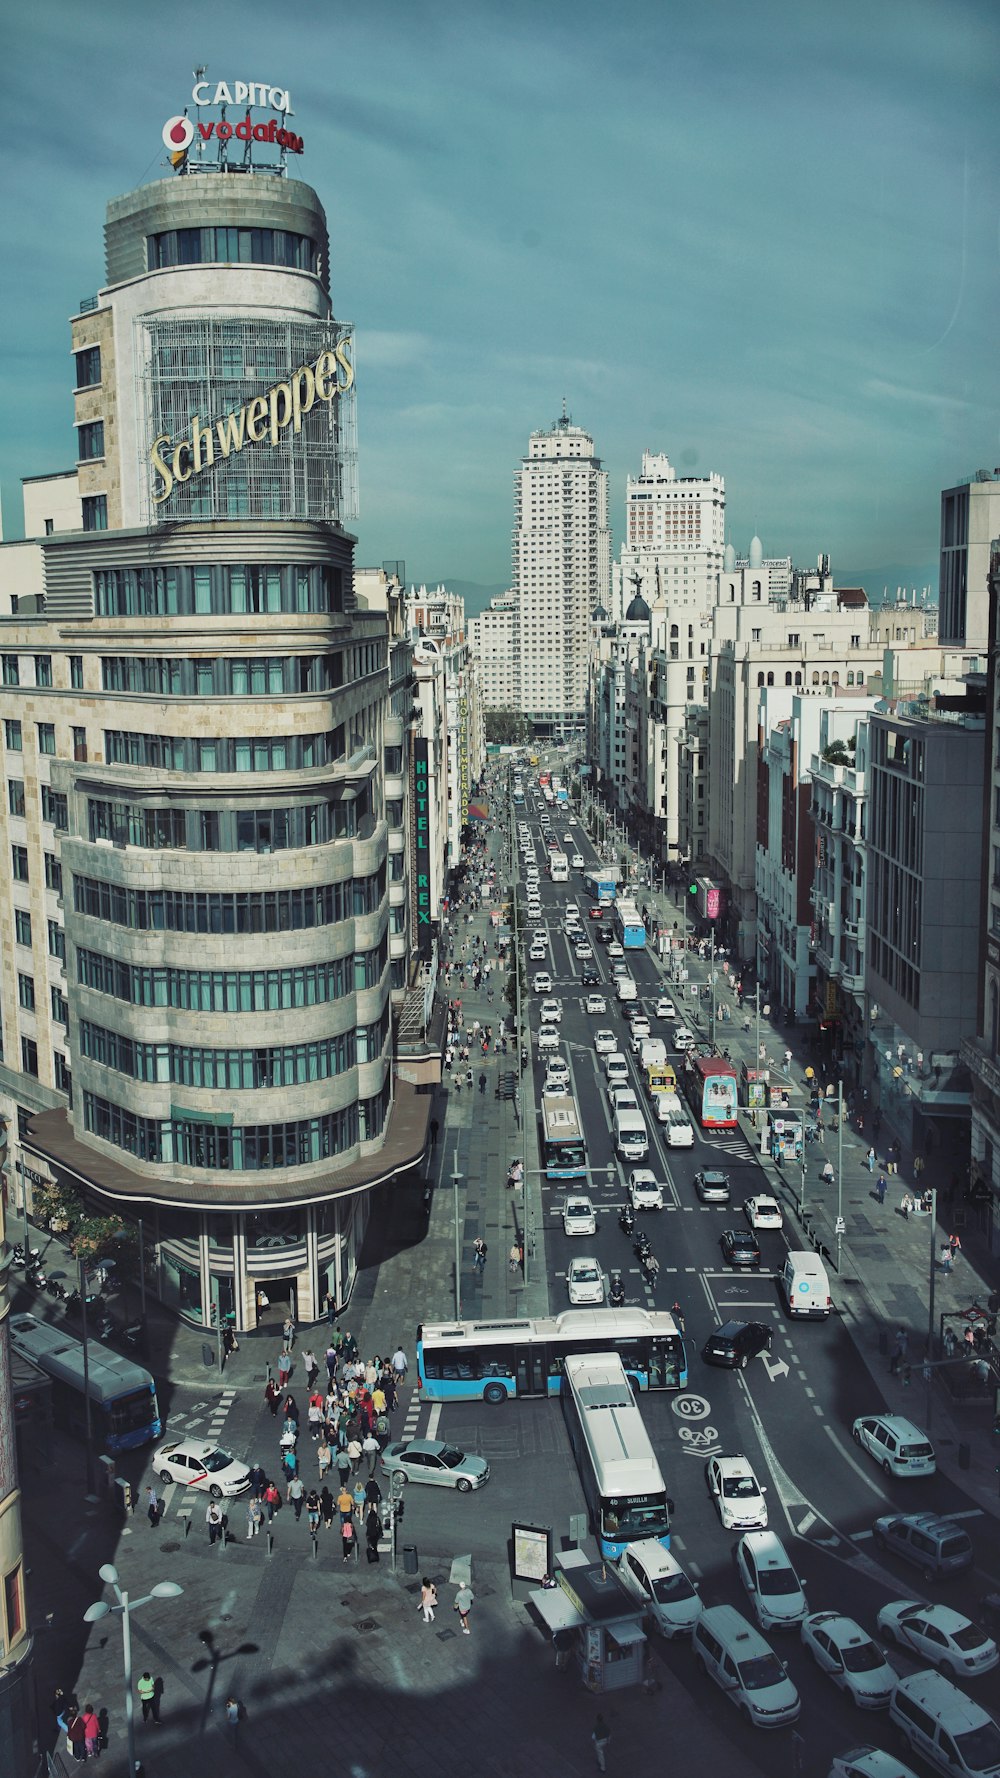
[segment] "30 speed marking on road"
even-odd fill
[[[696,1394],[685,1393],[678,1396],[671,1404],[673,1412],[679,1417],[686,1420],[697,1420],[706,1418],[711,1411],[710,1404],[706,1398]]]

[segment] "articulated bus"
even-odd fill
[[[619,1355],[613,1351],[567,1358],[566,1387],[562,1392],[563,1410],[589,1508],[591,1524],[603,1559],[617,1559],[631,1542],[652,1537],[669,1549],[671,1503],[668,1499],[665,1482]]]
[[[542,1099],[541,1111],[542,1125],[542,1161],[546,1177],[551,1180],[587,1177],[588,1170],[585,1141],[579,1113],[574,1100],[569,1094],[545,1094]]]
[[[421,1400],[482,1400],[496,1404],[517,1397],[554,1396],[560,1394],[566,1362],[572,1354],[615,1351],[637,1390],[685,1390],[689,1381],[684,1341],[671,1313],[633,1307],[566,1310],[554,1317],[491,1322],[461,1321],[420,1326],[417,1333],[417,1367]]]
[[[694,1113],[703,1129],[710,1131],[737,1128],[737,1071],[733,1064],[717,1057],[698,1056],[689,1059],[682,1070],[682,1083]]]
[[[615,925],[620,941],[625,949],[644,948],[646,944],[646,930],[642,917],[634,900],[619,895],[615,903],[614,914]]]
[[[97,1449],[110,1453],[130,1450],[158,1438],[162,1429],[154,1380],[145,1369],[94,1340],[89,1340],[87,1365],[93,1441]],[[81,1437],[86,1433],[83,1342],[53,1324],[39,1321],[29,1313],[12,1316],[9,1323],[11,1347],[47,1374],[51,1381],[54,1423]]]

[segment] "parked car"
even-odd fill
[[[387,1476],[400,1472],[407,1482],[420,1482],[454,1488],[464,1493],[483,1486],[490,1477],[490,1464],[483,1458],[468,1454],[444,1441],[425,1439],[413,1439],[408,1441],[396,1441],[387,1445],[382,1453],[381,1466]]]
[[[954,1520],[929,1512],[904,1515],[892,1514],[877,1518],[873,1527],[874,1542],[879,1550],[892,1553],[916,1567],[926,1579],[941,1578],[966,1570],[972,1566],[974,1558],[973,1547],[967,1532]]]
[[[702,1358],[707,1363],[724,1368],[744,1368],[752,1358],[771,1349],[772,1330],[760,1322],[745,1322],[730,1319],[709,1335],[702,1349]]]
[[[802,1642],[822,1672],[861,1709],[875,1709],[888,1707],[897,1675],[881,1648],[857,1622],[833,1610],[823,1610],[808,1615],[802,1623],[800,1633]]]
[[[937,1471],[934,1450],[925,1433],[903,1416],[891,1414],[880,1414],[860,1417],[853,1422],[852,1432],[854,1440],[872,1456],[885,1473],[904,1478],[920,1478],[932,1475]]]
[[[656,1629],[669,1639],[690,1635],[701,1610],[701,1602],[695,1587],[673,1554],[664,1548],[657,1539],[648,1538],[629,1543],[616,1565],[616,1570],[625,1587],[644,1604]]]
[[[721,1453],[709,1458],[706,1467],[706,1481],[724,1528],[737,1530],[767,1528],[767,1508],[764,1499],[765,1489],[760,1485],[748,1460],[742,1453]]]
[[[806,1616],[807,1606],[804,1588],[781,1541],[772,1530],[755,1530],[744,1535],[737,1546],[736,1555],[737,1572],[748,1595],[758,1622],[763,1630],[798,1627]]]
[[[878,1627],[881,1633],[900,1647],[931,1663],[947,1676],[954,1678],[976,1677],[995,1668],[1000,1658],[996,1642],[970,1618],[946,1605],[910,1600],[899,1600],[886,1605],[878,1613]]]

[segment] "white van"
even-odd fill
[[[643,1039],[640,1054],[640,1064],[644,1069],[650,1066],[665,1066],[667,1062],[667,1053],[664,1039],[657,1037],[648,1036]]]
[[[648,1133],[643,1117],[638,1111],[622,1110],[615,1113],[613,1133],[616,1150],[621,1157],[630,1161],[641,1160],[647,1155],[649,1146]]]
[[[813,1318],[826,1318],[832,1310],[832,1299],[825,1267],[815,1252],[807,1250],[793,1250],[788,1252],[781,1278],[781,1286],[789,1314]]]
[[[908,1745],[948,1778],[995,1778],[1000,1772],[1000,1729],[991,1714],[936,1670],[923,1670],[896,1681],[888,1713]]]
[[[694,1144],[694,1130],[691,1122],[677,1100],[675,1108],[671,1109],[666,1120],[664,1131],[668,1147],[692,1148]]]
[[[629,975],[616,977],[615,985],[618,1001],[634,1000],[637,998],[637,987],[633,978]]]
[[[800,1698],[782,1663],[759,1632],[730,1605],[719,1605],[703,1610],[693,1629],[692,1644],[698,1665],[730,1698],[751,1726],[774,1727],[797,1721],[800,1713]]]

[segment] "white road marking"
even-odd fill
[[[881,1500],[891,1507],[893,1503],[890,1498],[855,1459],[852,1453],[844,1444],[836,1432],[830,1425],[825,1425],[824,1430],[842,1457],[871,1491]]]
[[[443,1403],[437,1402],[431,1406],[426,1437],[432,1440],[437,1438]]]

